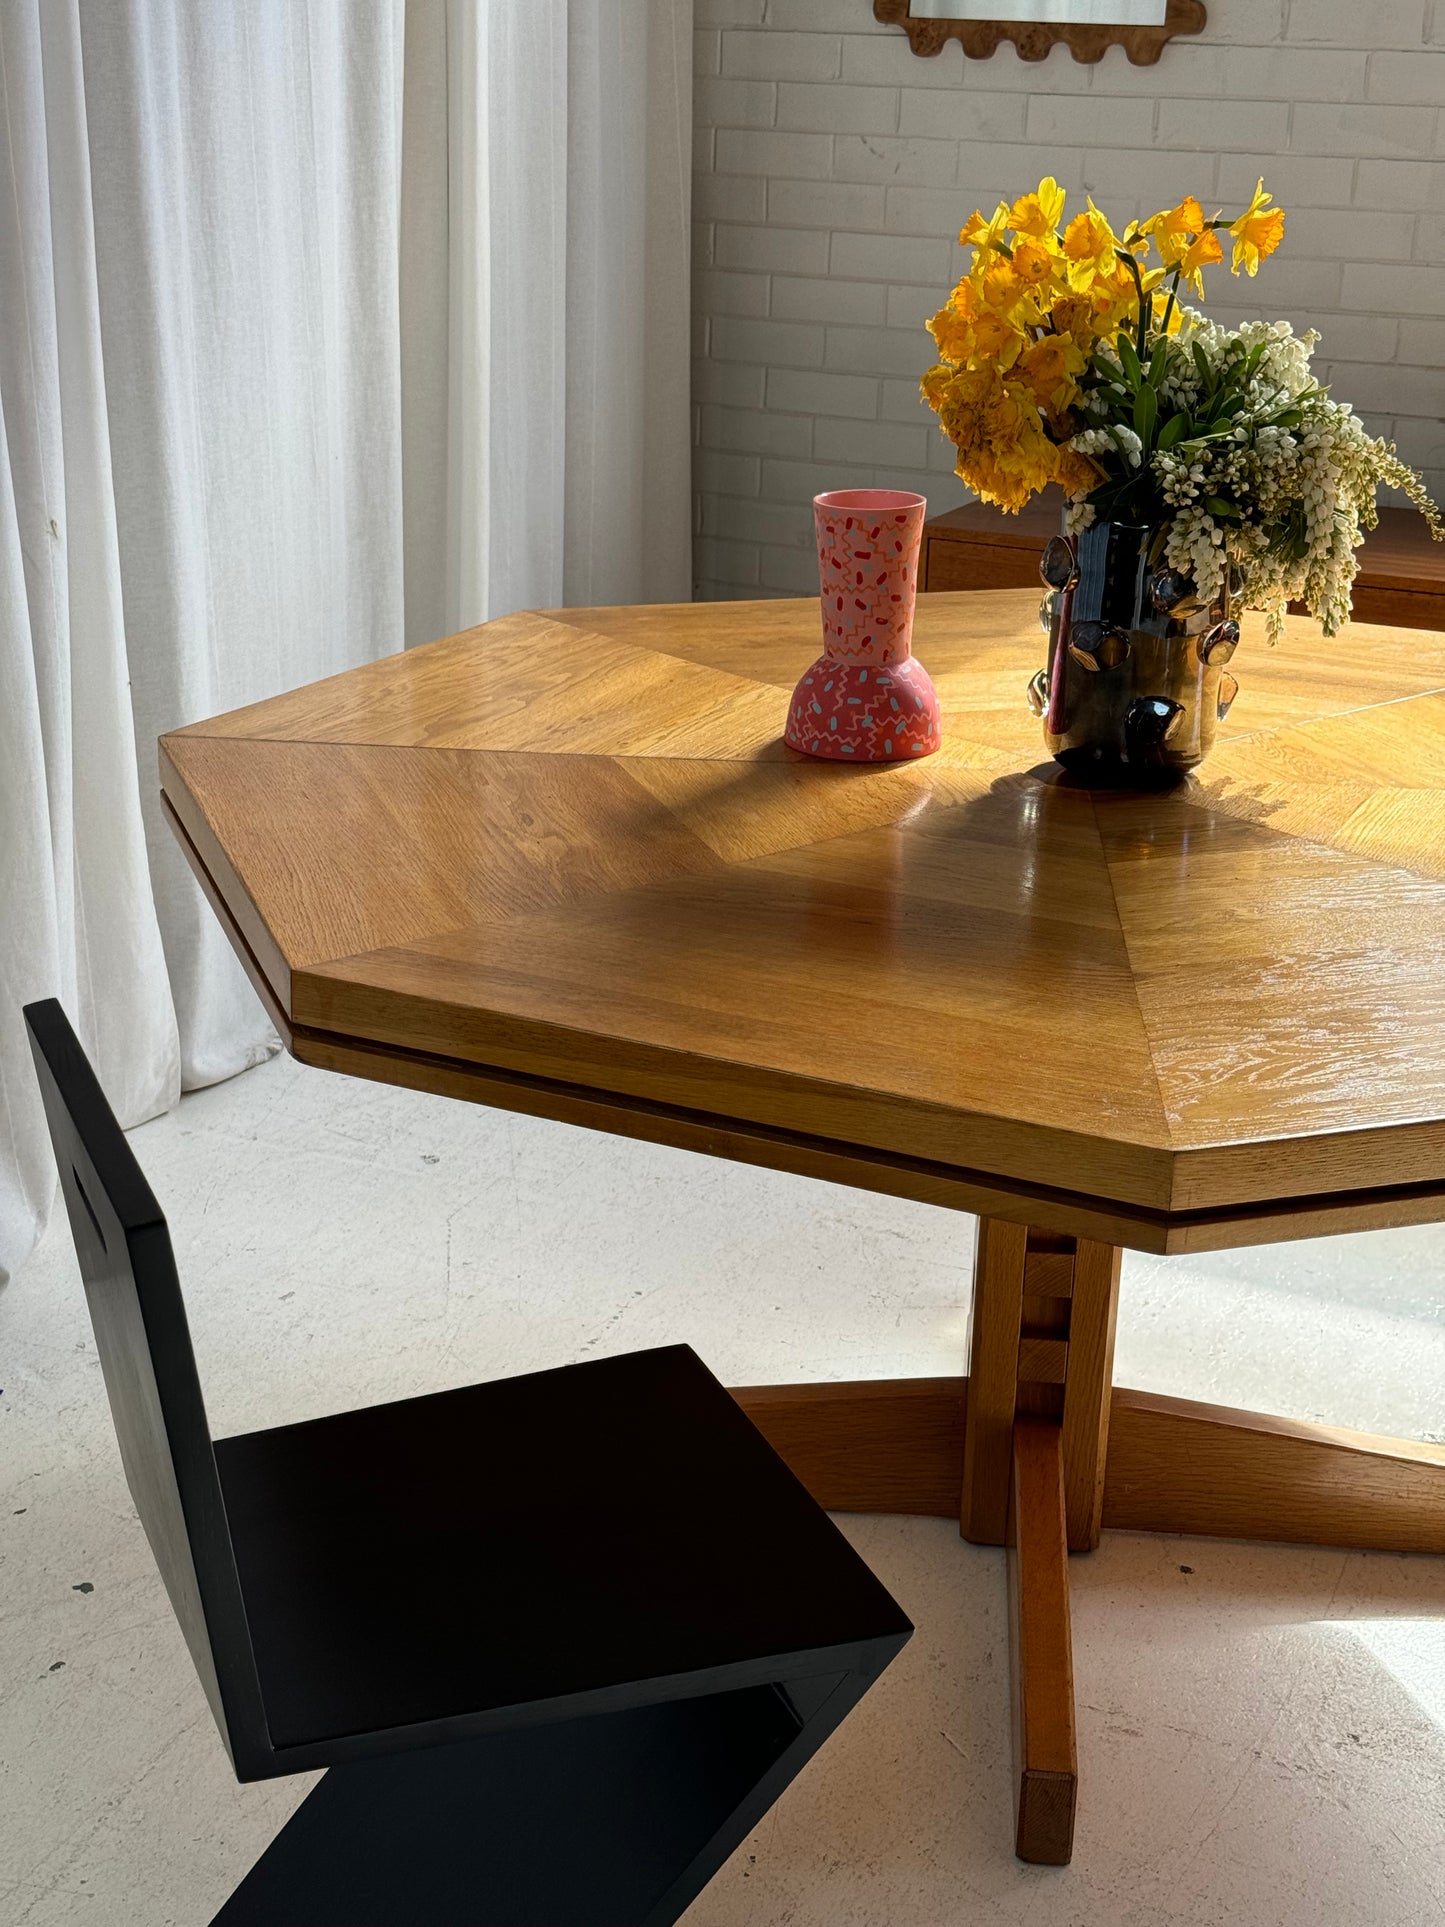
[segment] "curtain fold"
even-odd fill
[[[53,1194],[54,1170],[19,1010],[30,998],[59,994],[76,1017],[106,1088],[127,1120],[143,1119],[170,1104],[178,1086],[178,1037],[149,879],[131,713],[99,310],[79,17],[72,0],[0,7],[0,104],[10,191],[0,196],[0,806],[0,1278],[28,1249]]]
[[[413,0],[407,8],[401,302],[408,645],[523,607],[689,599],[691,578],[690,277],[692,0]]]
[[[159,812],[154,741],[163,731],[355,665],[397,647],[403,617],[397,247],[402,40],[399,15],[377,6],[182,6],[150,0],[81,0],[103,343],[135,737],[153,883],[182,1046],[181,1083],[189,1089],[234,1074],[276,1048],[272,1030]]]
[[[566,523],[564,601],[578,606],[691,599],[690,317],[688,281],[692,128],[692,6],[669,0],[592,0],[569,11],[568,193]]]
[[[48,1212],[54,1176],[18,1011],[33,997],[62,996],[125,1124],[268,1055],[275,1036],[159,815],[154,746],[159,733],[516,608],[591,600],[685,599],[689,593],[687,285],[691,0],[46,0],[0,1],[0,520],[0,1282],[25,1257]]]

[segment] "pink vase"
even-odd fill
[[[802,676],[792,697],[784,740],[791,748],[815,756],[853,762],[908,761],[936,750],[940,742],[939,701],[927,672],[912,658],[911,641],[919,550],[927,502],[916,494],[884,490],[847,490],[818,495],[814,501],[825,651]]]

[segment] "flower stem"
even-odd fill
[[[1146,337],[1145,298],[1140,270],[1137,262],[1132,253],[1124,249],[1120,248],[1115,250],[1116,254],[1129,268],[1135,280],[1139,303],[1139,315],[1137,347],[1141,362],[1145,355]]]

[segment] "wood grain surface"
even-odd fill
[[[1080,1552],[1097,1548],[1100,1536],[1108,1447],[1115,1338],[1122,1253],[1118,1248],[1080,1238],[1074,1259],[1067,1348],[1067,1368],[1061,1424],[1068,1546]]]
[[[1029,1233],[1027,1227],[981,1218],[975,1262],[967,1413],[961,1483],[960,1520],[962,1535],[975,1543],[1001,1545],[1006,1541],[1014,1423],[1018,1401],[1025,1267]]]
[[[1177,792],[1138,796],[1073,789],[1047,760],[1022,691],[1044,650],[1032,591],[924,597],[915,642],[943,697],[945,746],[907,767],[840,768],[799,758],[781,744],[786,692],[819,645],[816,601],[523,613],[167,736],[160,765],[167,804],[287,1028],[311,1056],[376,1050],[443,1071],[556,1084],[606,1102],[696,1116],[936,1173],[1017,1196],[1074,1200],[1094,1221],[1035,1211],[1034,1221],[1151,1249],[1250,1241],[1304,1216],[1320,1229],[1439,1215],[1445,1153],[1445,635],[1353,627],[1328,646],[1302,621],[1272,650],[1251,622],[1235,663],[1242,689],[1209,763]]]
[[[1111,1395],[1101,1523],[1107,1528],[1416,1553],[1445,1554],[1445,1445],[1359,1433],[1116,1387]],[[975,1389],[967,1378],[768,1386],[732,1393],[822,1505],[829,1509],[958,1515],[968,1408]]]
[[[1445,1555],[1445,1444],[1392,1439],[1128,1390],[1116,1390],[1113,1399],[1103,1522],[1107,1527]]]
[[[957,1378],[822,1383],[733,1388],[731,1394],[781,1457],[830,1511],[882,1511],[929,1516],[952,1513],[957,1507],[968,1382]]]
[[[1019,1419],[1013,1438],[1009,1512],[1011,1647],[1016,1808],[1015,1852],[1022,1861],[1063,1866],[1071,1860],[1078,1785],[1078,1772],[1061,1429],[1044,1418]]]

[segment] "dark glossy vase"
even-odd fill
[[[1103,785],[1159,785],[1179,780],[1204,759],[1238,689],[1226,666],[1240,639],[1227,588],[1215,603],[1202,603],[1191,580],[1166,567],[1161,529],[1101,521],[1070,538],[1054,537],[1045,550],[1040,570],[1048,591],[1040,618],[1049,634],[1049,666],[1034,677],[1028,691],[1031,706],[1043,721],[1046,746],[1058,762],[1083,779]]]

